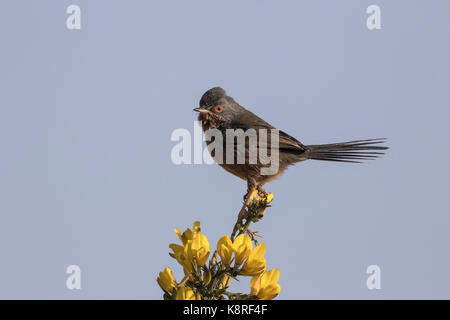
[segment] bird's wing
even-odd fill
[[[286,152],[301,153],[305,151],[306,149],[304,145],[299,141],[293,137],[286,133],[280,130],[279,131],[279,149],[284,151]]]
[[[234,120],[231,126],[234,129],[243,129],[244,131],[250,129],[255,129],[257,132],[260,129],[264,129],[268,130],[268,134],[270,134],[270,130],[276,128],[257,116],[251,112],[247,110],[241,114],[238,120]],[[279,149],[286,152],[301,153],[305,151],[306,147],[299,141],[293,137],[286,133],[279,129]],[[270,142],[267,143],[270,144]],[[261,145],[258,146],[261,147]]]

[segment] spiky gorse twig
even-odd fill
[[[257,245],[258,243],[256,237],[262,237],[257,231],[250,231],[248,228],[251,223],[255,223],[262,219],[266,211],[266,208],[270,207],[270,204],[273,199],[273,194],[258,194],[256,190],[251,196],[251,200],[252,199],[246,209],[242,222],[237,222],[234,229],[238,231],[238,235],[243,234],[248,234],[253,242]],[[234,239],[235,233],[233,230],[231,237],[231,239]]]
[[[231,238],[227,235],[222,236],[217,243],[217,248],[208,262],[210,247],[208,239],[200,230],[200,222],[194,222],[193,230],[188,228],[182,234],[178,228],[174,230],[183,245],[171,244],[169,246],[173,252],[169,253],[183,268],[185,276],[178,284],[169,266],[159,274],[157,281],[164,293],[164,299],[173,300],[220,300],[225,299],[238,300],[261,299],[272,299],[277,296],[281,289],[277,282],[280,274],[279,269],[267,270],[264,256],[266,249],[264,242],[259,244],[256,238],[259,234],[248,229],[249,225],[258,221],[263,217],[266,210],[273,198],[272,194],[255,194],[246,209],[245,216],[242,223],[237,226],[237,237]],[[234,293],[227,290],[232,280],[238,280],[238,276],[252,276],[250,287],[250,293],[246,294],[240,293]]]

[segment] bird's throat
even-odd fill
[[[217,128],[223,121],[223,119],[219,116],[211,112],[203,112],[205,113],[200,113],[198,119],[201,123],[203,131],[204,131]]]

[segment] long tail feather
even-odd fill
[[[364,160],[374,160],[385,153],[379,150],[385,150],[389,147],[377,145],[386,142],[386,138],[375,139],[358,140],[340,143],[316,145],[306,145],[307,149],[306,154],[309,159],[328,161],[360,163]]]

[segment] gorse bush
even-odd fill
[[[265,300],[275,298],[280,291],[279,278],[280,274],[279,269],[267,270],[265,256],[266,247],[265,243],[258,243],[257,238],[259,234],[248,229],[249,225],[258,221],[263,217],[273,198],[273,194],[260,194],[256,192],[251,195],[251,200],[246,209],[244,219],[236,224],[235,229],[237,233],[236,238],[225,235],[220,238],[212,255],[209,240],[201,231],[199,221],[194,222],[192,230],[188,228],[182,233],[177,227],[174,230],[182,244],[170,244],[169,248],[173,251],[168,254],[176,260],[183,269],[185,277],[178,283],[170,268],[166,267],[159,275],[157,281],[164,293],[163,298],[167,300],[209,300],[236,299],[241,300],[260,299]],[[249,293],[236,293],[228,291],[231,281],[236,280],[242,276],[252,276]]]

